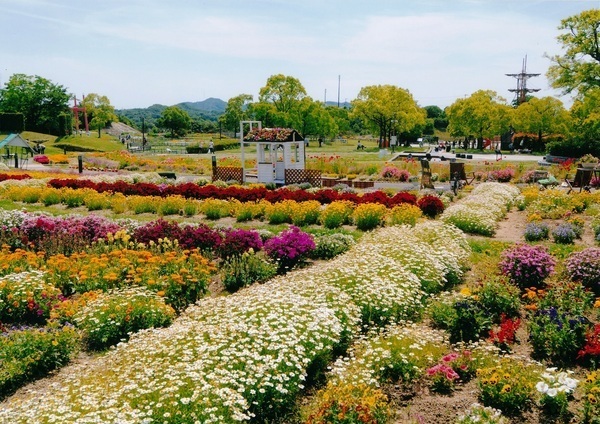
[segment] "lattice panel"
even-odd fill
[[[310,183],[314,187],[321,187],[321,171],[317,170],[299,169],[285,169],[285,184],[298,184],[306,182]]]
[[[233,180],[237,181],[241,183],[243,178],[243,169],[240,167],[216,167],[212,178],[213,182],[218,180],[223,181],[228,181]]]

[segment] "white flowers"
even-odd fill
[[[574,391],[580,381],[569,376],[574,372],[570,371],[566,371],[556,372],[557,368],[548,368],[541,376],[542,380],[537,383],[535,387],[540,394],[549,396],[550,397],[555,397],[560,393],[570,394]]]
[[[493,235],[495,231],[497,221],[502,219],[511,206],[517,199],[520,194],[519,188],[511,185],[491,182],[478,185],[472,192],[473,193],[461,202],[446,209],[441,217],[442,221],[453,224],[465,232],[487,235]]]

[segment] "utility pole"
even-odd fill
[[[340,106],[340,87],[341,75],[338,75],[338,90],[337,105],[338,109]]]
[[[517,79],[517,89],[509,89],[508,91],[516,93],[516,105],[518,106],[526,101],[526,97],[528,93],[533,92],[537,92],[541,89],[535,89],[527,88],[527,80],[532,77],[535,77],[541,75],[538,73],[527,73],[526,71],[527,55],[523,60],[522,71],[517,74],[506,74],[504,75],[513,77]]]

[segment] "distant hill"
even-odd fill
[[[204,120],[216,122],[219,116],[223,114],[228,103],[218,98],[209,98],[202,101],[194,102],[185,102],[175,105],[188,113],[193,120]],[[161,116],[163,111],[169,106],[155,104],[146,108],[122,109],[115,110],[118,116],[122,116],[130,120],[136,127],[141,128],[143,118],[147,128],[151,128]]]

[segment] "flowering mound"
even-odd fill
[[[600,248],[591,247],[579,252],[575,252],[570,255],[566,261],[566,268],[570,278],[575,281],[579,281],[583,284],[597,293],[600,292]]]
[[[530,287],[537,287],[541,286],[545,278],[553,273],[556,262],[554,259],[547,251],[545,247],[539,245],[535,246],[520,244],[506,250],[503,254],[503,258],[499,264],[502,274],[508,276],[513,283],[523,289]]]
[[[520,194],[519,189],[513,186],[494,182],[479,184],[465,200],[446,209],[440,218],[445,222],[450,223],[456,226],[462,230],[469,233],[491,236],[495,233],[497,222],[506,215],[509,208],[517,199]]]

